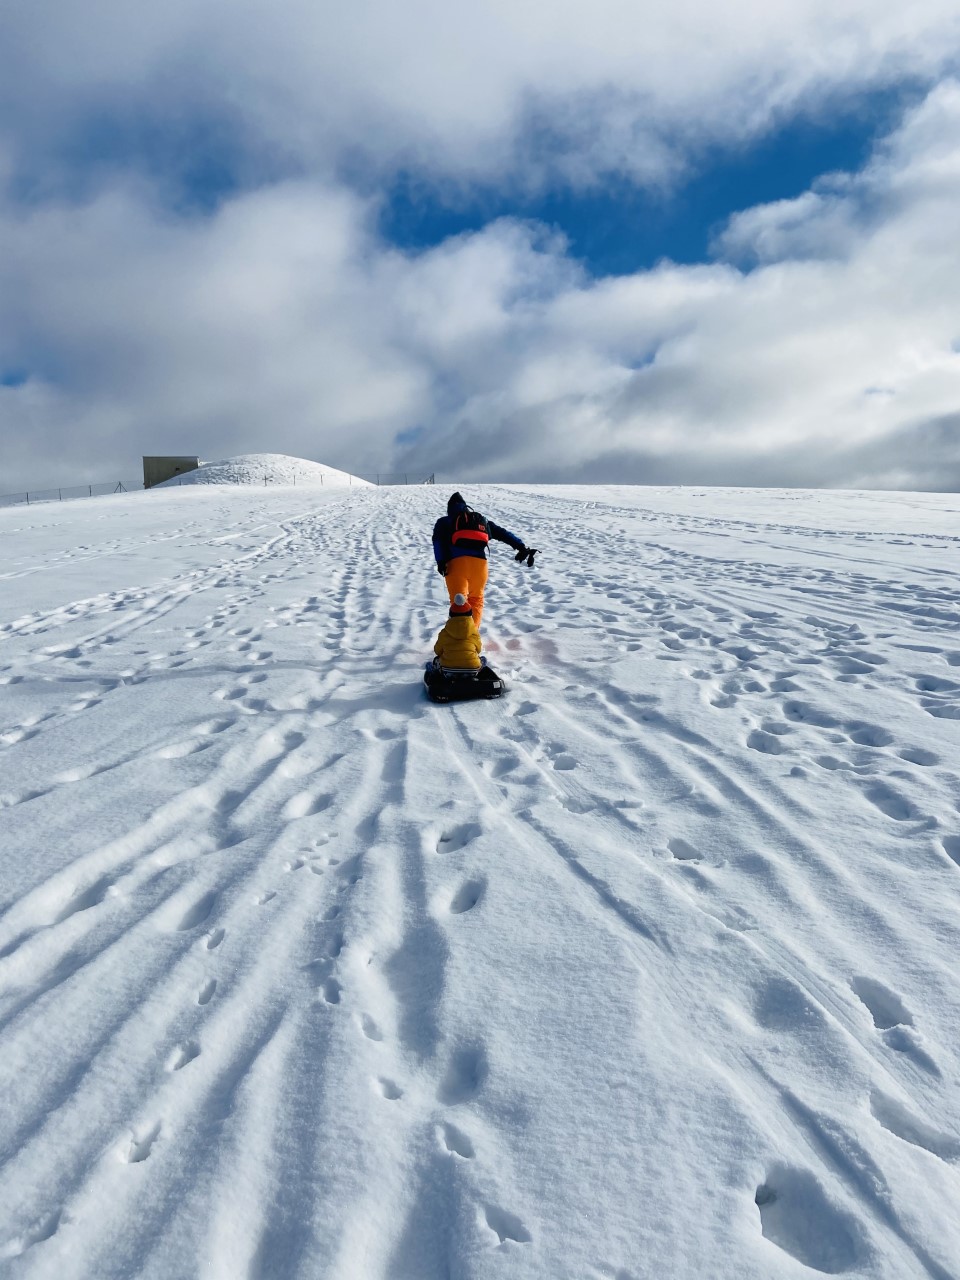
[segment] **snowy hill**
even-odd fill
[[[227,484],[260,485],[314,485],[320,487],[356,486],[371,487],[370,482],[350,474],[307,459],[274,453],[245,454],[218,462],[203,462],[198,469],[176,476],[153,487],[158,489],[198,484],[223,485]]]
[[[488,655],[510,684],[503,701],[439,708],[423,700],[421,671],[447,607],[428,541],[446,489],[266,489],[262,485],[0,511],[0,1271],[12,1277],[322,1277],[334,1280],[684,1280],[796,1280],[820,1273],[904,1280],[960,1276],[960,989],[960,562],[956,496],[629,489],[466,488],[467,498],[543,551],[533,571],[495,545],[483,629]]]

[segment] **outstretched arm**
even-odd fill
[[[525,545],[522,540],[510,531],[496,524],[488,518],[487,523],[487,530],[490,537],[510,545],[514,550],[519,551],[524,548]]]

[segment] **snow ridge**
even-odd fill
[[[231,484],[254,485],[314,485],[320,487],[334,487],[347,486],[372,487],[370,482],[343,471],[306,459],[275,453],[242,454],[222,461],[201,463],[199,468],[155,485],[156,489],[202,484],[221,485]]]

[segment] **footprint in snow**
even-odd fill
[[[469,1045],[456,1050],[452,1056],[446,1073],[438,1091],[438,1099],[445,1105],[457,1105],[470,1099],[478,1093],[490,1072],[485,1050],[482,1045]]]
[[[177,1047],[171,1055],[166,1064],[166,1070],[172,1073],[180,1070],[200,1055],[201,1051],[200,1046],[195,1042],[188,1042]]]
[[[553,797],[558,804],[569,812],[579,815],[583,815],[593,811],[597,808],[597,804],[593,800],[564,795],[558,795]]]
[[[54,923],[61,923],[72,916],[102,903],[112,888],[112,883],[108,877],[102,877],[82,891],[77,891],[64,906],[55,918]]]
[[[755,728],[748,736],[746,745],[751,749],[769,755],[778,755],[783,753],[786,749],[779,736]]]
[[[140,1163],[147,1159],[151,1153],[154,1144],[159,1136],[162,1126],[161,1122],[157,1122],[148,1127],[132,1131],[129,1141],[125,1148],[120,1154],[120,1159],[129,1164]]]
[[[806,703],[796,700],[792,700],[783,703],[783,713],[786,719],[796,723],[801,723],[826,728],[832,728],[838,725],[836,718],[825,712]]]
[[[482,829],[479,824],[470,822],[459,825],[441,834],[436,847],[436,852],[440,854],[446,854],[457,851],[465,846],[482,834]]]
[[[19,1235],[0,1246],[0,1259],[19,1257],[35,1245],[52,1238],[63,1224],[69,1223],[71,1219],[62,1209],[42,1215]]]
[[[917,690],[924,693],[941,692],[955,692],[960,686],[956,681],[932,675],[926,675],[918,678],[915,683]]]
[[[352,886],[358,883],[362,878],[363,857],[358,854],[341,863],[339,859],[329,859],[329,866],[336,869],[337,876],[346,881],[348,885]]]
[[[485,880],[481,878],[476,878],[464,882],[451,900],[449,910],[451,914],[463,914],[473,909],[481,900],[484,894],[486,886]]]
[[[325,793],[317,795],[311,792],[303,792],[294,796],[286,803],[283,813],[285,818],[289,820],[295,820],[317,814],[330,807],[334,799],[333,794]]]
[[[238,686],[231,689],[220,689],[213,692],[211,696],[223,701],[236,701],[244,697],[246,693],[246,688],[242,686]]]
[[[518,1243],[532,1243],[532,1236],[517,1216],[488,1203],[484,1208],[484,1216],[487,1226],[498,1236],[501,1246],[508,1241]]]
[[[875,1027],[882,1032],[882,1040],[888,1048],[913,1059],[921,1068],[938,1079],[942,1074],[936,1062],[922,1046],[920,1034],[915,1030],[913,1016],[900,997],[879,981],[865,976],[857,976],[851,982],[851,988],[871,1014]]]
[[[475,1150],[472,1141],[464,1132],[448,1122],[440,1124],[440,1136],[446,1150],[450,1153],[458,1156],[463,1159],[472,1159],[475,1155]]]
[[[771,1168],[764,1182],[756,1189],[755,1202],[759,1211],[761,1230],[766,1239],[807,1267],[825,1274],[837,1274],[851,1269],[867,1256],[867,1243],[862,1227],[852,1215],[834,1205],[828,1198],[818,1179],[807,1170],[779,1164]]]
[[[195,727],[193,731],[195,734],[205,736],[218,734],[232,727],[237,721],[231,718],[222,718],[207,720],[202,722]]]
[[[673,838],[668,841],[668,849],[674,859],[685,862],[702,861],[702,857],[701,853],[687,842],[681,838]]]
[[[360,1020],[361,1030],[366,1038],[375,1042],[381,1042],[383,1039],[383,1034],[375,1020],[369,1014],[362,1014]]]
[[[919,766],[927,767],[936,765],[940,763],[940,758],[936,753],[922,748],[912,747],[906,747],[897,752],[900,759]]]
[[[885,1030],[898,1026],[913,1026],[913,1016],[902,1001],[901,997],[877,980],[864,976],[856,976],[850,981],[851,988],[870,1013],[876,1029]]]
[[[922,1038],[914,1028],[903,1025],[896,1025],[882,1032],[882,1040],[888,1048],[909,1058],[919,1067],[937,1079],[942,1078],[942,1072],[935,1060],[922,1045]]]
[[[204,895],[189,907],[175,927],[177,931],[188,931],[202,924],[209,916],[216,901],[217,894],[212,891]]]
[[[394,1101],[401,1099],[403,1096],[403,1091],[396,1083],[389,1079],[385,1078],[379,1078],[377,1082],[377,1086],[382,1096],[387,1100]]]
[[[898,822],[913,821],[923,819],[925,815],[908,799],[886,783],[881,781],[876,781],[864,789],[864,795],[875,807],[888,817]]]
[[[522,763],[520,757],[511,753],[489,763],[482,762],[481,766],[492,779],[496,780],[516,770]]]
[[[934,1128],[910,1112],[908,1108],[895,1099],[875,1089],[870,1098],[871,1113],[881,1126],[898,1138],[923,1149],[947,1162],[954,1162],[960,1159],[960,1140]]]

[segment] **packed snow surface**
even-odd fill
[[[483,631],[489,658],[510,684],[502,701],[439,708],[425,700],[420,677],[448,604],[428,540],[448,490],[225,488],[131,495],[0,513],[0,1268],[6,1277],[285,1279],[796,1280],[818,1274],[953,1280],[960,1274],[960,587],[956,496],[643,489],[464,488],[472,503],[543,551],[532,571],[495,544]]]
[[[157,489],[199,484],[222,485],[230,484],[257,485],[299,485],[327,487],[348,486],[369,486],[370,482],[347,473],[307,459],[276,453],[245,454],[218,462],[204,462],[195,470],[176,476],[153,487]]]

